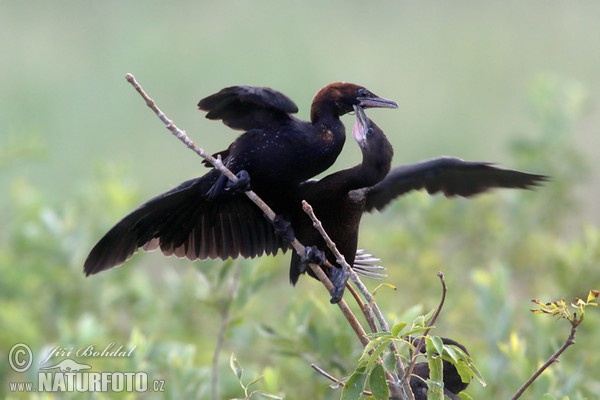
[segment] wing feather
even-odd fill
[[[507,188],[532,189],[550,178],[546,176],[507,169],[496,168],[491,162],[471,162],[453,157],[441,157],[414,164],[396,167],[380,182],[369,189],[366,200],[366,210],[370,212],[374,209],[381,210],[396,198],[413,190],[425,189],[430,194],[441,192],[449,197],[454,196],[470,197],[495,188]]]

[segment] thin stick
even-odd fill
[[[313,222],[313,226],[317,229],[336,258],[337,263],[345,270],[349,272],[351,278],[365,298],[369,302],[368,306],[362,308],[367,320],[372,320],[371,311],[376,310],[375,314],[383,331],[389,332],[389,326],[376,304],[373,297],[357,275],[345,260],[344,256],[340,253],[335,244],[331,239],[325,230],[321,222],[314,213],[312,206],[303,200],[302,203],[303,210],[307,213]],[[407,381],[404,386],[396,374],[386,372],[387,379],[390,383],[390,389],[394,392],[392,398],[400,397],[405,398],[401,393],[411,392]],[[396,356],[396,368],[398,373],[404,371],[404,366],[399,356]],[[398,351],[395,345],[392,341],[389,346],[394,355],[398,355]],[[364,303],[360,302],[359,305]]]
[[[224,166],[219,157],[216,159],[195,144],[187,135],[185,131],[178,128],[158,107],[155,102],[143,89],[132,74],[128,73],[125,78],[135,89],[145,101],[147,105],[165,125],[168,130],[188,147],[201,157],[206,160],[229,179],[233,182],[237,182],[237,176]],[[355,332],[362,344],[365,345],[370,341],[366,337],[366,333],[343,299],[342,298],[337,304]],[[253,191],[248,191],[244,194],[258,206],[269,219],[273,221],[276,215],[268,205]],[[334,286],[318,265],[313,264],[309,264],[316,276],[318,277],[330,293]],[[305,248],[295,237],[290,244],[299,255],[304,255]]]
[[[424,337],[427,336],[433,326],[437,320],[439,316],[445,302],[447,292],[447,288],[444,276],[442,272],[438,272],[438,276],[442,285],[442,296],[440,302],[430,320],[427,324],[427,328],[419,339],[415,345],[413,355],[410,363],[407,369],[405,376],[408,380],[411,375],[413,370],[416,363],[417,358],[424,343]]]
[[[313,222],[313,226],[317,229],[336,258],[337,263],[348,273],[352,282],[356,285],[358,289],[365,298],[369,305],[367,312],[373,311],[383,331],[389,331],[389,326],[387,322],[374,301],[373,297],[354,270],[349,266],[344,257],[339,251],[335,243],[331,239],[325,230],[321,222],[315,214],[312,206],[303,200],[302,205],[303,209],[310,217]],[[366,316],[367,320],[373,316]]]
[[[333,382],[341,386],[345,386],[345,382],[335,377],[324,370],[315,364],[311,364],[311,367],[320,374],[322,375]],[[362,394],[366,396],[372,396],[372,392],[367,391],[363,391]]]
[[[372,315],[367,308],[368,306],[364,303],[360,297],[358,292],[353,286],[346,282],[346,288],[351,294],[363,313],[372,332],[374,333],[378,331],[377,326],[375,320]]]
[[[558,360],[561,355],[567,348],[575,343],[575,337],[577,328],[580,323],[572,322],[570,323],[572,324],[570,333],[564,344],[525,382],[511,398],[510,400],[515,400],[521,397],[521,396],[528,388],[549,366],[558,361]]]

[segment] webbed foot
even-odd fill
[[[238,178],[236,182],[228,181],[225,186],[224,191],[234,194],[242,193],[251,190],[250,180],[250,176],[246,170],[241,170],[236,174],[237,178]]]
[[[290,222],[280,215],[276,215],[272,222],[274,229],[275,233],[280,237],[287,243],[291,242],[295,239],[295,235],[294,231]]]
[[[324,264],[326,260],[325,254],[321,251],[315,246],[306,246],[304,254],[301,259],[301,269],[303,274],[307,269],[309,264],[315,264],[320,266]]]
[[[339,302],[342,298],[344,293],[346,283],[348,279],[350,274],[346,272],[343,268],[333,266],[329,275],[329,278],[333,285],[333,288],[330,293],[331,296],[330,303],[334,304]]]

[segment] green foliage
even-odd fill
[[[250,392],[250,387],[258,383],[258,382],[264,378],[262,377],[257,378],[246,384],[243,383],[242,377],[243,373],[243,369],[241,365],[232,352],[230,359],[230,367],[235,374],[238,380],[240,385],[244,391],[244,400],[250,399],[254,397],[260,398],[260,397],[272,399],[284,399],[281,396],[263,392],[264,391],[256,390]]]

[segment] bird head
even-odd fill
[[[366,108],[397,108],[398,104],[394,101],[383,98],[376,95],[364,87],[352,83],[336,82],[327,85],[318,91],[314,98],[311,113],[314,118],[326,109],[331,109],[336,115],[341,116],[352,111],[354,104]]]

